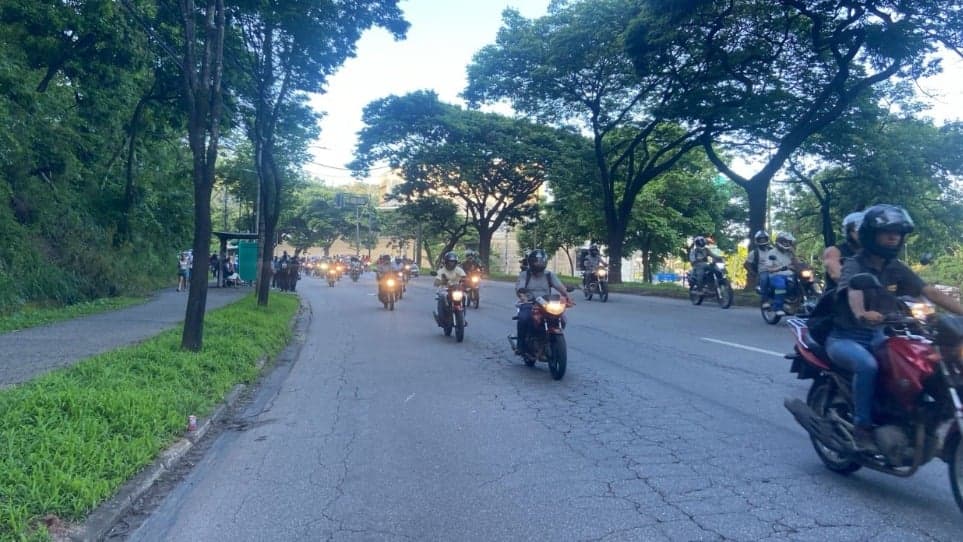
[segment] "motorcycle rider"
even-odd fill
[[[701,289],[703,285],[705,273],[709,265],[710,253],[707,244],[707,239],[703,236],[698,236],[694,238],[693,245],[689,252],[689,260],[692,267],[692,281],[690,285],[690,289]]]
[[[793,276],[799,265],[794,252],[795,238],[789,232],[778,232],[776,239],[776,247],[765,254],[765,260],[760,260],[760,265],[764,265],[768,276],[768,288],[763,289],[763,296],[768,297],[770,287],[773,295],[770,305],[777,316],[784,316],[783,305],[789,278]]]
[[[867,309],[868,301],[876,301],[875,293],[848,289],[850,279],[860,273],[870,273],[876,276],[885,291],[892,296],[923,296],[940,307],[957,314],[963,314],[963,306],[931,285],[927,284],[897,257],[907,237],[914,229],[914,222],[903,208],[894,205],[880,204],[871,207],[865,211],[858,233],[861,248],[854,257],[845,260],[840,278],[833,313],[833,325],[825,344],[827,354],[834,364],[853,373],[852,387],[855,429],[854,438],[858,449],[871,450],[875,448],[872,431],[873,425],[872,409],[879,365],[872,351],[885,339],[881,324],[885,318],[883,312]]]
[[[453,251],[448,251],[443,258],[443,265],[437,272],[434,282],[434,287],[445,287],[456,284],[464,280],[466,276],[464,269],[458,265],[459,263],[457,254]],[[439,291],[437,295],[437,309],[436,318],[444,314],[447,309],[447,291]]]
[[[769,286],[769,275],[765,264],[769,251],[773,250],[769,236],[764,230],[759,230],[753,236],[753,245],[743,266],[747,271],[749,277],[757,277],[757,290],[765,299]]]
[[[473,251],[466,251],[464,262],[462,263],[462,267],[467,274],[470,275],[475,272],[482,273],[482,267],[479,262],[477,254]]]
[[[516,284],[516,293],[518,300],[516,355],[523,351],[528,332],[533,327],[532,310],[532,301],[540,296],[547,298],[554,289],[569,306],[574,305],[572,299],[568,296],[567,289],[555,275],[550,272],[546,271],[547,256],[544,250],[537,248],[529,252],[526,257],[527,269],[520,272]]]
[[[826,271],[825,290],[836,289],[845,260],[854,256],[860,248],[858,229],[863,219],[864,213],[860,211],[848,214],[842,221],[845,241],[825,249],[822,256],[822,260]]]
[[[601,257],[598,245],[592,244],[588,250],[582,261],[583,275],[582,285],[584,289],[589,283],[597,280],[596,274],[599,267],[607,264]]]
[[[382,291],[382,280],[386,277],[394,274],[395,270],[389,254],[382,254],[377,261],[375,270],[379,295]]]

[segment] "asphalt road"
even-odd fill
[[[563,381],[553,381],[544,363],[529,369],[510,353],[505,337],[512,331],[512,293],[508,284],[488,283],[482,290],[481,310],[471,310],[464,344],[443,336],[430,317],[434,303],[429,276],[417,280],[393,313],[383,309],[373,296],[374,284],[370,276],[355,285],[344,278],[334,289],[312,278],[298,284],[313,313],[308,335],[297,361],[272,377],[240,416],[242,430],[223,431],[181,483],[172,488],[130,538],[149,541],[330,540],[942,540],[960,540],[963,517],[954,504],[943,462],[935,461],[907,480],[864,470],[845,478],[823,468],[803,431],[781,405],[785,397],[804,397],[808,385],[794,379],[781,355],[791,348],[791,335],[785,326],[767,326],[754,309],[695,307],[683,301],[612,294],[608,304],[581,300],[568,314],[569,369]]]

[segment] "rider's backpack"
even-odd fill
[[[830,289],[821,296],[806,323],[809,336],[819,344],[824,344],[829,335],[832,330],[834,314],[834,307],[836,303],[836,289]]]

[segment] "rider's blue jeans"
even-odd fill
[[[779,274],[769,275],[768,280],[772,289],[773,295],[772,310],[781,310],[783,306],[788,284],[787,276]]]
[[[878,363],[872,351],[886,339],[881,330],[857,329],[842,329],[836,328],[830,333],[825,345],[827,353],[834,364],[853,373],[852,390],[854,405],[854,421],[857,426],[872,427],[872,409],[878,372]]]

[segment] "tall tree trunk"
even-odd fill
[[[642,251],[643,278],[643,282],[650,283],[652,282],[651,278],[650,259],[650,251],[648,247],[644,247]]]
[[[183,88],[188,114],[188,137],[193,159],[194,204],[195,212],[192,277],[185,314],[181,345],[184,350],[199,351],[203,348],[203,329],[208,285],[207,276],[207,259],[211,238],[210,200],[213,186],[218,151],[222,101],[222,89],[223,47],[226,19],[224,0],[208,0],[206,4],[203,44],[203,57],[198,59],[196,27],[195,21],[196,13],[194,0],[183,0],[181,4],[185,48],[182,63]]]
[[[125,180],[124,207],[119,228],[119,239],[128,243],[132,237],[130,222],[130,217],[134,207],[134,166],[136,149],[137,133],[141,120],[141,115],[151,94],[150,90],[145,95],[141,96],[133,112],[128,129],[128,139],[127,158],[125,168]]]
[[[835,246],[836,242],[836,237],[834,225],[832,221],[830,199],[827,193],[827,196],[820,200],[820,213],[822,225],[822,231],[825,247]]]
[[[495,229],[478,227],[479,239],[479,257],[484,268],[488,270],[491,270],[490,261],[491,246],[494,230]]]
[[[434,260],[430,244],[426,238],[422,243],[424,251],[430,266],[434,264]]]

